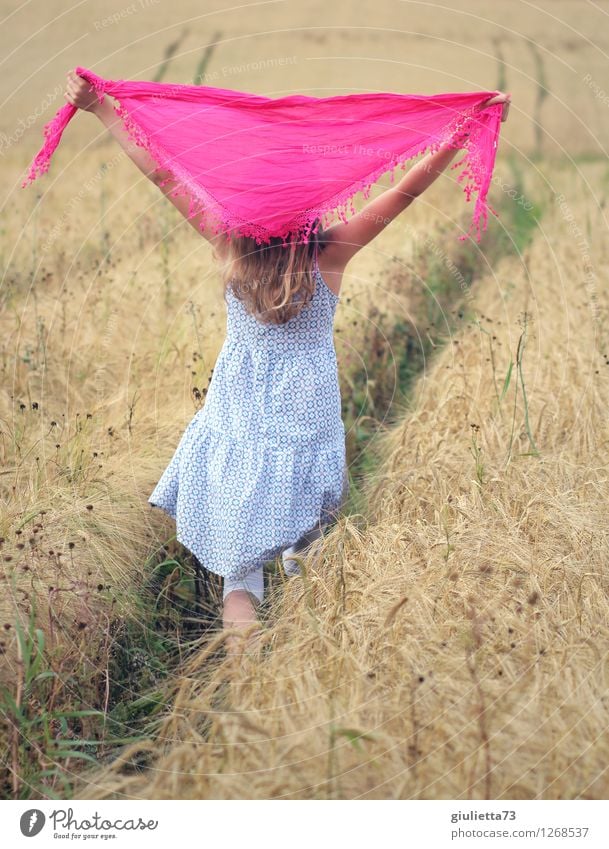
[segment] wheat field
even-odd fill
[[[2,794],[5,798],[288,799],[603,799],[608,793],[608,561],[609,323],[607,213],[609,96],[605,93],[608,5],[581,2],[408,4],[382,0],[371,14],[351,3],[266,3],[236,9],[224,3],[138,3],[121,7],[87,3],[68,14],[60,2],[18,9],[5,2],[3,31],[13,56],[5,67],[0,139],[3,167],[0,418],[2,465],[0,647]],[[471,214],[450,171],[355,258],[346,271],[335,328],[353,493],[344,513],[298,577],[287,580],[271,568],[259,644],[235,666],[226,659],[217,625],[218,587],[211,579],[200,583],[187,553],[175,542],[173,523],[145,503],[187,423],[201,405],[223,337],[225,315],[219,276],[208,247],[87,114],[75,116],[46,176],[24,190],[19,184],[42,139],[42,126],[61,103],[65,72],[79,63],[107,77],[190,81],[269,94],[388,90],[414,93],[499,88],[513,93],[489,199],[497,212],[479,245],[457,242]]]

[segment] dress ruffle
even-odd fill
[[[276,557],[319,523],[324,524],[332,522],[348,493],[344,441],[326,449],[278,448],[265,444],[243,443],[206,425],[201,409],[187,427],[175,453],[148,500],[150,504],[161,508],[176,521],[176,538],[195,555],[205,568],[219,575],[240,579],[253,569]]]

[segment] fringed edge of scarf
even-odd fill
[[[383,163],[371,173],[330,197],[322,205],[304,210],[287,225],[281,233],[272,233],[286,243],[291,237],[306,241],[317,227],[316,220],[325,228],[337,220],[348,222],[348,216],[358,213],[352,201],[360,191],[366,200],[374,184],[383,176],[389,173],[391,183],[395,182],[395,172],[398,167],[403,170],[408,161],[424,152],[433,152],[443,146],[466,149],[464,156],[449,167],[451,171],[463,166],[456,179],[462,184],[468,204],[475,191],[477,196],[470,226],[467,232],[459,236],[459,240],[468,239],[475,228],[478,243],[483,229],[487,230],[488,210],[499,217],[487,200],[497,149],[501,104],[486,108],[489,114],[488,123],[475,120],[475,114],[481,114],[478,106],[471,107],[458,115],[445,129],[440,139],[430,143],[426,141],[393,158],[391,164]],[[155,171],[165,170],[171,175],[160,182],[161,186],[173,181],[180,184],[168,193],[172,196],[185,195],[189,197],[188,217],[201,216],[201,229],[208,225],[215,235],[221,232],[252,237],[259,243],[270,241],[271,235],[267,228],[234,215],[207,190],[194,181],[185,169],[176,164],[167,151],[152,138],[122,104],[120,95],[114,94],[113,98],[119,103],[113,107],[133,142],[147,150],[156,163]],[[45,143],[32,163],[27,176],[22,183],[23,187],[48,170],[51,156],[58,145],[65,127],[78,109],[70,104],[65,104],[44,128]],[[91,74],[90,79],[101,103],[104,95],[103,81]],[[484,148],[483,137],[485,133],[490,136],[486,140],[487,160],[483,161],[479,151]]]
[[[316,228],[316,219],[325,228],[338,219],[347,222],[348,216],[358,213],[352,201],[359,192],[367,199],[374,184],[385,174],[390,174],[390,182],[394,184],[396,168],[403,169],[408,161],[424,152],[433,152],[443,146],[464,148],[466,152],[462,158],[451,164],[450,171],[463,166],[456,179],[458,183],[462,183],[468,204],[475,191],[477,196],[470,226],[467,232],[458,237],[461,241],[470,237],[472,231],[476,230],[476,241],[480,242],[482,231],[487,229],[489,211],[499,217],[487,199],[495,158],[499,126],[498,115],[494,130],[474,119],[478,109],[474,106],[457,116],[447,127],[439,140],[420,144],[393,159],[392,164],[383,163],[365,178],[359,180],[327,199],[322,205],[304,210],[287,225],[282,232],[271,234],[286,242],[291,238],[307,240]],[[237,217],[223,206],[208,190],[196,183],[146,131],[120,102],[120,96],[112,95],[119,103],[114,109],[132,140],[148,151],[157,164],[155,170],[166,170],[170,175],[160,182],[161,186],[173,181],[180,183],[169,195],[189,195],[188,218],[200,215],[202,228],[208,225],[214,234],[227,233],[252,237],[259,243],[271,241],[267,227]],[[492,133],[492,159],[484,164],[480,155],[480,146],[472,139],[477,133],[479,139],[484,132]],[[495,108],[499,112],[501,105]]]

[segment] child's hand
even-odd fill
[[[73,71],[68,71],[66,89],[64,93],[66,100],[76,107],[85,111],[94,112],[100,104],[98,97],[94,89],[87,80],[79,76]]]
[[[474,111],[479,111],[497,103],[502,103],[503,107],[501,117],[501,122],[506,122],[511,100],[511,94],[507,94],[499,91],[497,94],[477,106]],[[468,120],[464,129],[457,131],[453,139],[453,143],[463,147],[471,134],[471,126]]]
[[[500,92],[497,95],[482,103],[478,108],[481,110],[497,103],[503,103],[503,106],[501,118],[501,122],[506,122],[512,95]]]

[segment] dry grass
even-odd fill
[[[81,788],[79,796],[173,798],[607,798],[607,725],[608,577],[606,571],[609,531],[606,508],[608,422],[607,327],[609,300],[601,282],[608,268],[601,224],[591,218],[590,242],[594,247],[597,305],[593,320],[581,256],[556,204],[543,220],[551,242],[540,231],[528,254],[526,267],[511,259],[476,286],[474,310],[491,336],[470,325],[439,353],[424,380],[418,383],[411,414],[381,438],[382,465],[370,483],[367,522],[345,516],[325,542],[322,565],[310,568],[307,581],[295,577],[275,596],[264,652],[245,659],[236,670],[214,660],[213,645],[196,650],[175,681],[173,708],[162,726],[148,770],[134,771],[138,745]],[[528,332],[520,378],[516,368],[499,406],[503,381],[524,329]],[[523,381],[537,454],[532,453],[524,424]],[[585,218],[585,204],[571,209],[578,221]],[[495,371],[488,355],[492,341]]]
[[[606,559],[607,257],[603,222],[608,178],[602,164],[577,165],[568,157],[597,151],[605,114],[584,76],[604,80],[603,33],[595,13],[574,2],[524,5],[512,29],[508,6],[463,0],[439,17],[431,7],[376,4],[374,27],[360,11],[319,3],[273,6],[273,27],[260,26],[259,10],[222,12],[223,3],[181,3],[179,22],[173,7],[158,3],[111,26],[95,27],[109,9],[100,4],[66,17],[61,2],[40,6],[36,33],[25,13],[10,17],[12,41],[21,51],[6,67],[1,146],[7,214],[0,235],[2,270],[0,359],[1,553],[0,638],[4,760],[7,795],[70,795],[80,762],[56,757],[67,738],[77,743],[100,730],[93,717],[66,718],[68,712],[129,705],[152,687],[169,705],[156,734],[80,785],[79,795],[161,797],[420,798],[606,797]],[[69,68],[81,63],[106,76],[151,78],[174,40],[179,45],[164,78],[190,82],[208,41],[216,40],[206,83],[277,95],[296,90],[318,95],[358,90],[439,91],[497,87],[501,56],[514,104],[500,149],[491,203],[514,187],[506,157],[519,152],[529,195],[551,206],[524,261],[509,257],[476,282],[468,308],[477,316],[426,365],[404,417],[368,446],[381,463],[370,481],[361,515],[345,516],[324,544],[322,567],[274,589],[262,654],[231,670],[212,641],[183,646],[181,630],[159,637],[149,618],[154,599],[145,589],[152,562],[168,551],[174,524],[145,504],[187,421],[201,404],[222,337],[224,309],[209,249],[113,145],[99,140],[101,129],[88,115],[74,119],[45,180],[22,192],[17,185],[41,139],[38,106]],[[403,348],[394,337],[389,353],[379,315],[398,316],[421,340],[428,332],[417,308],[433,300],[414,236],[423,233],[440,248],[470,213],[448,173],[350,266],[336,329],[343,387],[348,393],[354,373],[366,366],[385,406],[371,412],[378,419],[401,412],[401,400],[388,401]],[[116,659],[132,638],[164,652],[168,641],[185,663],[158,669]],[[592,249],[599,311],[593,316],[582,247],[552,195],[563,190],[575,220]],[[32,614],[33,627],[25,656],[15,632]],[[521,375],[515,362],[526,314],[526,335]],[[539,75],[543,71],[554,96],[539,100]],[[62,101],[58,93],[43,111],[46,121]],[[355,428],[349,435],[351,457],[358,454]],[[125,735],[141,730],[127,714]],[[500,403],[510,359],[514,370]],[[537,143],[544,160],[528,160]],[[490,218],[491,234],[504,225]]]

